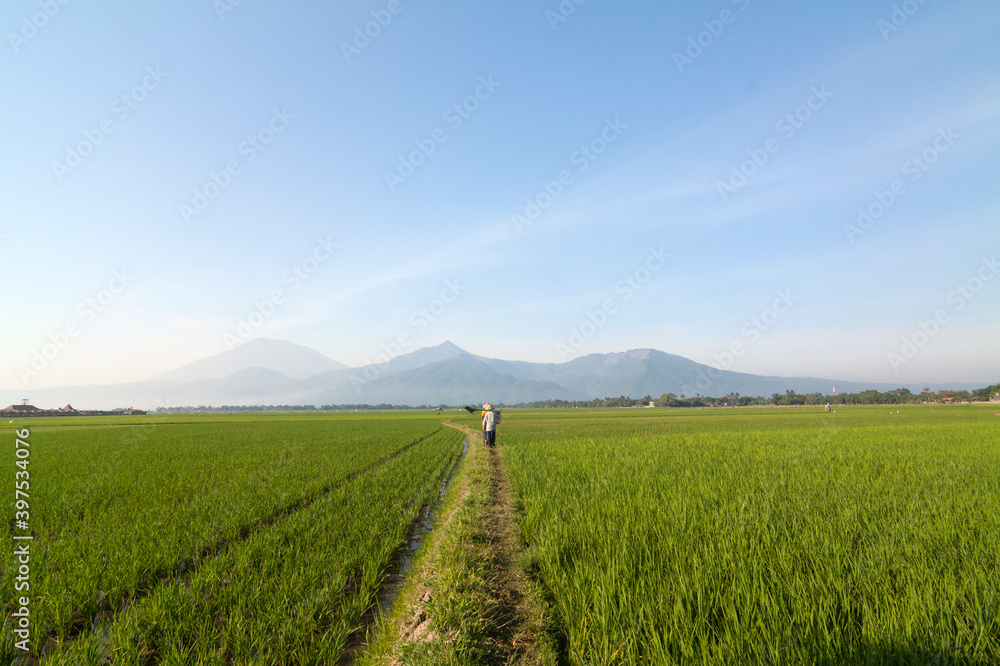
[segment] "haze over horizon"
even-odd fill
[[[723,371],[674,355],[650,349],[578,357],[568,362],[552,364],[502,360],[472,354],[449,342],[401,354],[361,368],[347,367],[310,348],[290,342],[266,338],[256,338],[238,347],[194,362],[143,382],[36,389],[27,400],[42,409],[65,404],[81,410],[109,410],[126,406],[146,410],[181,406],[340,405],[457,405],[490,402],[509,406],[548,400],[586,401],[624,395],[640,401],[646,396],[710,397],[721,398],[736,395],[749,399],[794,393],[800,395],[858,395],[869,391],[892,392],[901,388],[917,394],[927,391],[972,391],[987,387],[960,383],[892,383],[854,382],[842,378],[778,377]],[[0,404],[13,404],[26,399],[23,392],[0,389]]]
[[[142,381],[257,338],[290,340],[353,367],[448,340],[476,356],[558,363],[589,354],[651,348],[741,373],[906,383],[996,383],[1000,378],[1000,264],[1000,163],[1000,55],[994,45],[1000,22],[995,2],[878,2],[855,6],[736,0],[688,6],[560,2],[450,5],[391,0],[335,5],[309,0],[286,7],[251,2],[59,4],[13,0],[0,11],[5,42],[0,72],[18,101],[0,110],[2,145],[0,251],[7,314],[0,338],[4,390]]]

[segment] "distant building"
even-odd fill
[[[147,411],[134,409],[130,407],[126,409],[121,413],[128,415],[143,415],[147,413]]]
[[[4,408],[1,411],[6,414],[33,414],[43,411],[32,405],[26,403],[19,405],[11,405]]]
[[[80,412],[71,406],[72,405],[67,404],[67,405],[59,409],[58,412],[63,413],[78,413]]]

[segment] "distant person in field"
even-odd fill
[[[488,447],[494,447],[496,438],[496,425],[500,423],[501,419],[500,413],[494,411],[490,403],[484,403],[483,408],[482,426],[484,442]]]

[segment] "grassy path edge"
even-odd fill
[[[499,449],[486,449],[478,432],[449,422],[443,423],[464,433],[470,447],[441,506],[437,525],[430,534],[392,611],[380,622],[377,634],[359,663],[363,666],[427,664],[507,664],[527,666],[546,666],[558,663],[549,612],[534,592],[524,571],[526,559],[518,536]]]

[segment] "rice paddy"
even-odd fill
[[[32,646],[52,664],[141,663],[324,663],[340,652],[367,607],[372,604],[386,566],[422,506],[437,496],[442,476],[461,452],[462,436],[428,418],[249,418],[173,419],[128,427],[39,423],[33,430],[33,489]],[[4,625],[3,647],[7,658],[16,656],[10,626]],[[4,584],[4,607],[13,610],[16,597],[10,584]],[[4,558],[4,582],[11,580],[16,562]],[[9,544],[13,521],[4,521]]]
[[[701,664],[1000,663],[1000,420],[989,406],[902,406],[838,409],[594,410],[505,411],[498,440],[526,570],[552,616],[548,632],[563,664]],[[31,422],[31,662],[47,664],[334,664],[376,599],[388,567],[422,508],[433,502],[462,452],[462,434],[441,424],[446,419],[475,428],[475,415],[395,413],[263,415],[35,419]],[[4,617],[0,648],[5,663],[19,657],[11,619],[20,595],[12,585],[18,562],[8,554],[0,563]],[[8,544],[16,532],[12,501],[3,528]]]
[[[606,412],[577,416],[506,419],[504,460],[521,503],[522,531],[532,566],[557,614],[560,640],[570,664],[692,664],[999,663],[1000,654],[1000,422],[989,409],[964,407],[941,409],[851,409],[828,415],[819,410],[724,410],[639,414]]]

